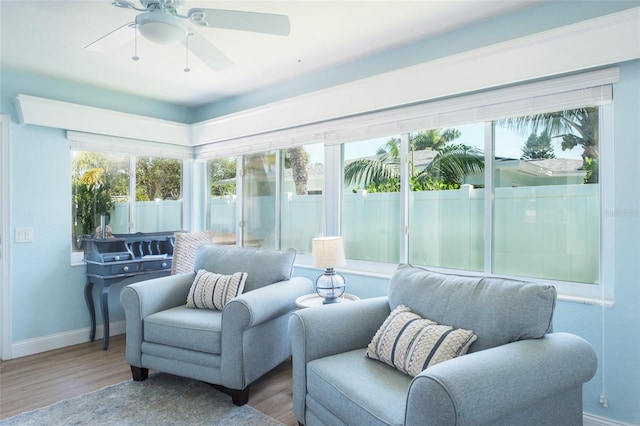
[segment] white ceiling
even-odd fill
[[[292,30],[287,37],[231,30],[191,27],[205,37],[235,63],[231,68],[220,71],[212,71],[193,55],[188,58],[191,72],[185,73],[186,50],[183,45],[156,45],[138,36],[138,61],[130,60],[134,53],[134,41],[109,52],[96,52],[85,49],[87,45],[132,20],[140,12],[113,6],[110,0],[0,0],[1,42],[0,60],[3,68],[22,70],[124,93],[181,105],[196,107],[325,70],[414,41],[421,40],[481,20],[507,13],[530,5],[537,0],[469,0],[360,1],[354,0],[330,1],[295,0],[291,1],[185,1],[179,12],[198,7],[262,12],[288,15]]]

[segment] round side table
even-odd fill
[[[323,306],[324,297],[322,297],[317,294],[309,294],[298,297],[296,300],[296,304],[298,308],[305,308],[317,306]],[[342,301],[337,303],[348,302],[352,302],[358,300],[360,300],[358,296],[352,295],[353,294],[344,293],[340,299]]]

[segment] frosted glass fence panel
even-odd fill
[[[150,201],[136,202],[135,216],[134,223],[136,227],[136,232],[157,232],[182,230],[182,200],[161,200],[159,201]],[[117,202],[114,205],[110,220],[110,224],[114,233],[129,233],[128,219],[129,211],[129,202]]]
[[[281,206],[282,211],[281,230],[281,245],[282,249],[295,248],[299,254],[311,254],[311,242],[314,237],[322,236],[323,213],[322,204],[322,194],[300,195],[296,195],[292,193],[286,193]]]
[[[528,276],[574,282],[597,283],[599,267],[599,210],[598,185],[590,184],[578,184],[576,185],[555,185],[530,187],[496,188],[495,199],[494,248],[494,272],[503,274]]]
[[[484,189],[475,189],[470,185],[464,185],[458,190],[432,191],[415,191],[411,192],[409,248],[409,259],[411,263],[457,269],[477,271],[483,271],[484,265]]]
[[[226,196],[210,198],[210,225],[209,230],[220,233],[227,233],[231,234],[236,232],[236,195],[228,195]]]
[[[589,283],[598,283],[599,212],[598,185],[579,184],[497,188],[495,195],[495,215],[493,249],[493,273]],[[463,186],[460,190],[411,192],[410,263],[467,270],[483,271],[484,254],[484,190]],[[390,263],[398,263],[400,238],[399,193],[359,193],[344,194],[343,235],[348,258]],[[309,253],[311,239],[322,232],[322,195],[296,196],[292,195],[284,200],[282,206],[282,248],[294,247],[301,253]],[[146,206],[138,208],[139,222],[149,225],[142,233],[180,228],[180,201],[163,201],[139,203]],[[236,203],[222,196],[211,200],[211,231],[228,233],[235,232]],[[128,211],[127,203],[117,203],[110,221],[115,233],[127,233],[126,216],[118,213]],[[272,196],[253,201],[261,206],[256,213],[274,209]],[[262,224],[266,229],[252,228],[249,233],[272,232],[271,219],[253,222]]]
[[[378,193],[368,193],[363,190],[356,193],[347,193],[343,195],[342,233],[346,256],[351,259],[355,259],[389,263],[398,263],[401,225],[399,208],[400,204],[400,193],[396,192]]]

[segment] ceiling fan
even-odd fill
[[[220,9],[200,8],[189,9],[185,14],[180,14],[177,9],[183,4],[185,0],[140,0],[142,7],[137,7],[131,0],[115,0],[111,3],[116,7],[132,9],[143,13],[137,15],[134,20],[118,28],[86,46],[87,50],[100,51],[110,50],[133,40],[137,36],[137,31],[144,37],[155,43],[166,44],[181,42],[195,55],[211,68],[217,70],[228,68],[233,64],[228,57],[197,32],[190,29],[186,23],[187,20],[200,27],[228,29],[286,36],[290,34],[290,22],[286,15]],[[132,59],[138,60],[137,52]]]

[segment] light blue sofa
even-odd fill
[[[236,406],[247,403],[251,383],[290,357],[290,345],[287,333],[288,320],[291,313],[297,309],[295,301],[298,296],[314,292],[314,286],[308,278],[291,277],[296,252],[208,245],[197,248],[194,271],[203,270],[228,275],[238,272],[248,272],[243,293],[229,302],[222,311],[186,308],[186,299],[196,273],[186,273],[149,280],[126,286],[120,295],[126,317],[126,358],[131,367],[134,380],[145,380],[150,369],[187,377],[218,385],[231,396]]]
[[[292,342],[294,413],[299,422],[306,425],[414,425],[419,426],[474,425],[536,425],[582,425],[582,385],[596,374],[597,361],[594,351],[586,341],[572,334],[552,332],[552,320],[556,299],[555,287],[501,279],[446,275],[407,265],[400,265],[391,280],[388,296],[301,310],[291,315],[289,331]],[[413,378],[382,362],[364,357],[367,346],[392,309],[402,304],[408,306],[413,312],[442,324],[474,331],[478,338],[471,346],[468,354],[429,367]]]

